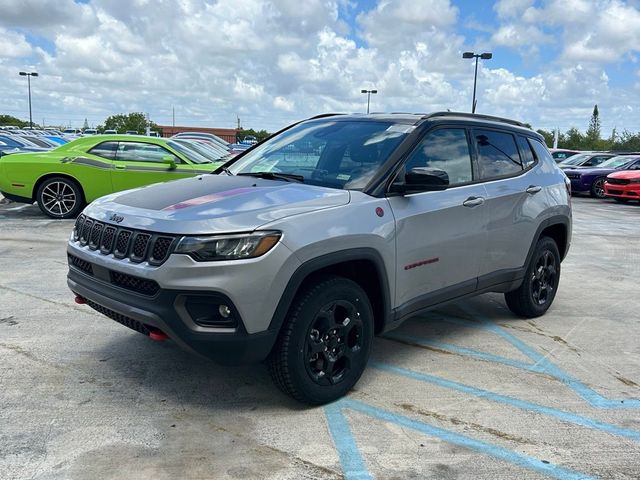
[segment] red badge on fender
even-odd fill
[[[382,217],[384,216],[384,211],[381,207],[377,207],[375,211],[377,216]]]

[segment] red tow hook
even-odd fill
[[[87,303],[85,298],[78,295],[76,295],[74,300],[76,304],[83,305]]]
[[[169,339],[168,335],[162,331],[157,329],[152,329],[149,334],[149,338],[154,341],[158,341],[159,342],[164,341]]]

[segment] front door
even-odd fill
[[[185,163],[174,154],[160,145],[138,141],[120,141],[116,155],[112,172],[112,181],[114,192],[138,187],[155,183],[168,181],[193,176],[194,172],[191,165]],[[174,165],[165,162],[170,159],[174,161]]]
[[[467,133],[464,128],[443,127],[428,131],[418,146],[409,156],[396,182],[401,182],[405,173],[416,167],[425,167],[446,173],[449,184],[447,190],[422,192],[389,197],[396,223],[397,273],[396,304],[402,316],[425,306],[474,291],[476,287],[480,261],[486,248],[486,231],[487,213],[484,205],[485,189],[482,184],[473,184],[474,178]]]

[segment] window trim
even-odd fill
[[[473,147],[476,153],[476,157],[478,176],[478,181],[485,183],[497,180],[511,178],[519,176],[525,172],[524,163],[522,157],[522,153],[520,150],[516,137],[517,134],[512,131],[505,129],[496,128],[492,126],[488,127],[475,125],[469,129],[470,131]],[[513,138],[515,146],[521,161],[521,171],[492,177],[480,178],[480,163],[479,165],[480,154],[477,147],[476,136],[475,132],[479,130],[494,131],[498,133],[508,134]],[[535,160],[535,152],[532,147],[532,151],[534,155]]]
[[[120,143],[116,140],[105,140],[95,145],[88,150],[87,153],[98,157],[105,160],[111,161],[115,161],[117,155],[117,151],[118,147],[117,146]],[[104,144],[108,144],[109,143],[114,143],[116,144],[116,149],[114,152],[114,158],[110,158],[99,155],[93,152],[93,150]]]
[[[167,165],[163,162],[158,162],[142,160],[120,159],[118,153],[119,155],[119,144],[142,144],[155,146],[160,148],[164,150],[176,158],[176,164],[182,164],[187,163],[177,153],[170,150],[166,147],[162,145],[156,143],[140,141],[118,140],[118,148],[116,151],[116,157],[113,161],[128,162],[138,162],[148,164],[163,165]]]
[[[471,181],[449,185],[445,190],[437,190],[444,191],[477,183],[475,162],[473,149],[471,148],[470,141],[469,129],[467,125],[455,124],[439,124],[429,129],[420,136],[416,142],[403,156],[397,164],[385,190],[387,196],[395,196],[402,195],[407,196],[416,194],[429,193],[436,190],[430,190],[418,191],[405,194],[389,191],[395,183],[402,170],[413,154],[420,146],[425,138],[430,134],[438,130],[447,129],[463,130],[466,138],[469,155],[472,179]]]

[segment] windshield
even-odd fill
[[[375,174],[381,165],[414,128],[413,126],[382,121],[360,121],[329,118],[299,124],[266,141],[242,157],[228,168],[234,174],[244,174],[262,172],[286,174],[299,176],[304,183],[334,188],[359,190],[363,188]]]
[[[225,160],[228,155],[227,152],[222,153],[215,150],[209,148],[205,145],[194,141],[184,140],[180,140],[176,139],[168,143],[170,144],[177,144],[202,157],[206,158],[210,162],[214,162],[222,160]]]
[[[559,165],[579,165],[586,161],[591,155],[589,154],[578,154],[570,157],[560,162],[559,161]]]
[[[194,163],[199,164],[211,163],[215,160],[202,155],[202,154],[197,151],[185,145],[180,144],[174,141],[168,141],[167,144],[174,149],[178,151],[185,156]]]
[[[619,156],[613,157],[597,166],[600,168],[617,168],[629,163],[640,157],[626,156],[628,155],[621,156],[623,155]]]

